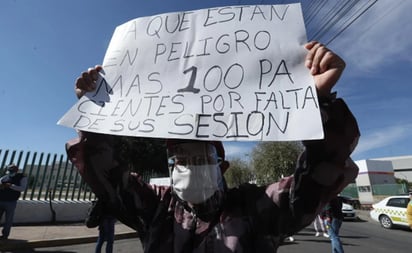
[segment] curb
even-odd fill
[[[70,245],[88,243],[96,242],[98,237],[96,234],[92,236],[75,237],[67,238],[46,239],[40,240],[33,240],[29,241],[19,240],[14,240],[6,241],[0,245],[0,251],[9,250],[31,249],[36,248],[53,247]],[[137,238],[138,236],[137,232],[126,232],[124,233],[120,233],[115,235],[115,240],[119,240],[133,238]]]

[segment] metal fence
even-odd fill
[[[0,149],[0,176],[4,175],[6,166],[12,163],[16,164],[28,178],[28,184],[27,188],[21,196],[21,199],[28,200],[94,200],[95,196],[89,187],[83,180],[78,171],[65,155],[26,152],[13,150],[14,151]],[[374,195],[390,195],[405,194],[409,191],[405,185],[395,184],[392,185],[387,184],[383,185],[375,185],[371,187]],[[358,196],[358,190],[356,184],[350,184],[343,190],[342,194],[357,198]],[[147,171],[142,174],[144,181],[148,182],[150,178],[159,176],[161,177],[166,176],[153,171]]]
[[[21,199],[28,200],[91,200],[95,198],[89,187],[82,179],[78,171],[65,155],[39,153],[35,152],[13,151],[0,149],[0,176],[4,175],[6,166],[12,163],[16,164],[28,178],[28,185],[26,189],[21,195]]]
[[[373,185],[372,188],[372,194],[375,195],[391,196],[392,195],[406,195],[408,192],[408,188],[406,184],[381,184],[379,185]]]
[[[342,195],[354,198],[359,198],[358,190],[356,184],[354,183],[350,183],[352,184],[347,185],[343,191],[342,189],[341,195]]]

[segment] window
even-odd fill
[[[361,192],[371,192],[371,187],[369,186],[358,186],[358,191]]]
[[[388,206],[404,208],[406,208],[409,201],[409,199],[407,198],[392,198],[388,200],[387,205]]]

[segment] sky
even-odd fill
[[[101,64],[115,27],[132,19],[162,13],[192,10],[221,6],[288,3],[299,1],[195,0],[72,0],[68,1],[50,0],[1,0],[0,5],[0,140],[0,149],[65,154],[64,143],[77,135],[75,130],[57,124],[57,122],[77,100],[73,90],[75,81],[80,73],[97,64]],[[412,0],[391,1],[380,0],[327,46],[346,60],[347,68],[335,88],[339,96],[344,99],[357,119],[361,132],[361,139],[351,158],[358,160],[396,156],[412,155],[412,87],[410,79],[412,71],[412,14]],[[227,157],[247,157],[256,143],[252,142],[225,142]],[[308,2],[302,0],[302,6]]]

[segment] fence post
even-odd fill
[[[30,155],[30,152],[27,152],[26,155],[23,166],[23,173],[27,176],[28,182],[28,183],[25,190],[24,191],[22,198],[22,199],[26,199],[25,198],[27,191],[28,187],[29,189],[29,177],[26,172],[26,169]]]
[[[4,156],[3,155],[3,160],[1,166],[2,170],[5,166],[5,164],[8,156],[9,150],[6,150]]]
[[[41,165],[43,158],[44,154],[42,153],[41,152],[39,162],[37,166],[36,176],[35,177],[33,184],[33,188],[30,196],[30,200],[33,200],[38,180],[40,171],[41,169]]]
[[[34,165],[35,165],[35,160],[37,156],[37,152],[35,152],[32,158],[32,162],[30,167],[29,172],[27,175],[28,181],[28,185],[25,190],[23,195],[23,199],[26,199],[26,196],[29,188],[32,187],[32,191],[36,190],[35,189],[34,181],[30,180],[33,178],[31,178]],[[28,160],[28,157],[27,158]]]
[[[43,168],[43,173],[42,178],[40,182],[40,186],[38,195],[37,199],[40,200],[42,195],[44,183],[46,179],[48,169],[48,165],[50,160],[50,153],[48,153],[46,159],[45,165],[43,166],[44,170]],[[46,190],[46,194],[47,196],[47,192]]]
[[[56,159],[57,155],[55,154],[54,153],[52,164],[50,170],[49,178],[47,183],[46,192],[46,200],[47,198],[47,197],[51,199],[53,197],[51,196],[47,196],[49,195],[53,195],[51,194],[52,190],[50,186],[51,186],[51,182],[53,177],[55,164],[56,163]]]
[[[74,170],[75,175],[74,176],[73,188],[72,192],[71,199],[74,199],[76,187],[77,185],[78,176],[78,172],[76,168],[75,168],[73,164],[72,164],[71,168],[73,172]]]
[[[72,180],[73,170],[74,165],[72,164],[71,163],[69,176],[68,178],[69,180],[68,185],[66,190],[65,199],[66,201],[68,198],[68,197],[71,185]]]
[[[65,156],[61,155],[60,157],[59,164],[57,170],[56,177],[54,183],[52,198],[54,199],[56,192],[56,190],[58,186],[60,174],[61,167],[63,162],[63,157]]]
[[[67,170],[68,169],[69,161],[66,157],[66,160],[65,165],[63,173],[62,182],[60,188],[59,196],[58,199],[61,200],[63,191],[63,187],[65,183]]]

